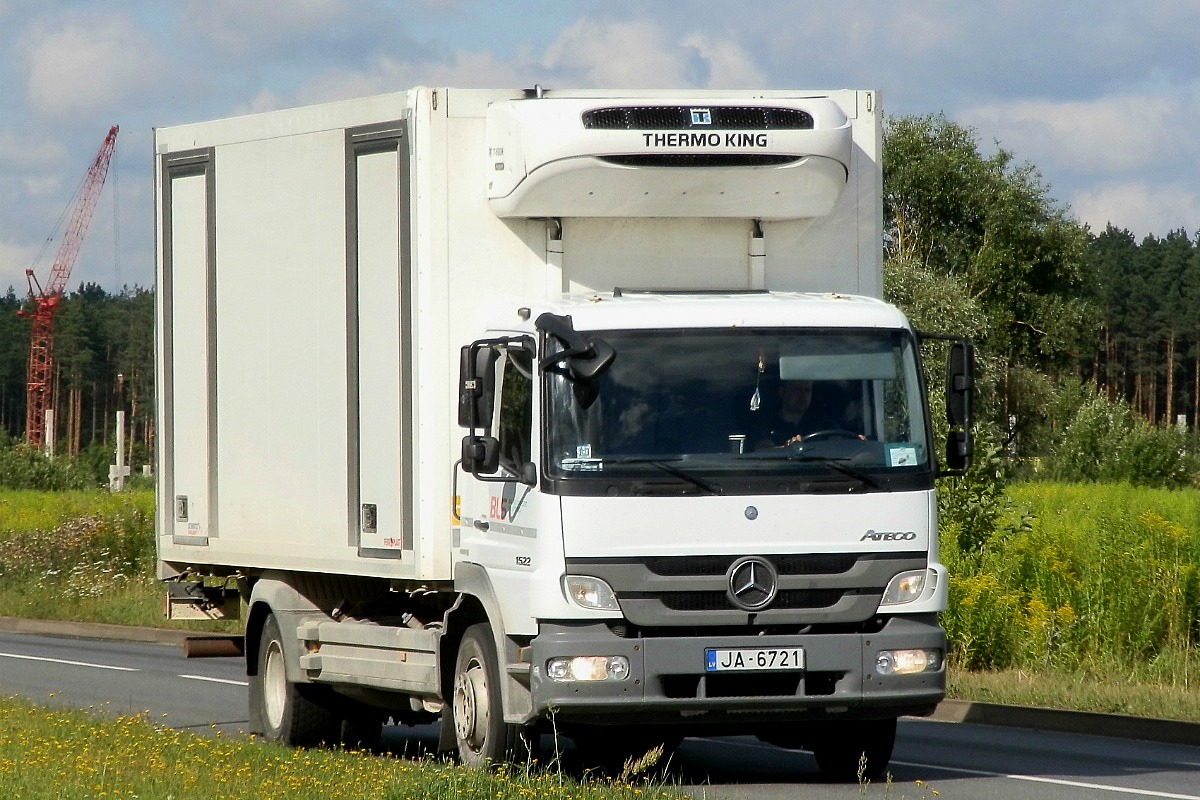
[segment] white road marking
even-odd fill
[[[1166,800],[1200,800],[1200,794],[1185,794],[1062,779],[952,767],[943,765],[901,761],[892,759],[889,763],[922,769],[937,770],[975,776],[1004,778],[1013,780],[1047,784],[1144,797],[1159,798]],[[725,740],[724,744],[756,749],[773,749],[772,745],[735,742]]]
[[[1147,797],[1162,798],[1166,800],[1200,800],[1200,795],[1168,792],[1055,778],[1003,773],[912,762],[892,761],[891,763],[912,767],[988,777],[1000,777],[1015,780],[1056,785],[1068,787],[1127,794]]]
[[[0,653],[0,658],[6,658],[32,661],[53,663],[107,670],[113,671],[136,672],[141,670],[134,668],[125,667],[45,657],[40,657],[27,655],[4,653]]]
[[[248,682],[244,681],[217,678],[198,675],[183,674],[178,676],[185,679],[201,681],[222,684],[240,686],[244,687],[248,686]]]

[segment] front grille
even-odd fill
[[[645,567],[655,575],[674,576],[688,575],[693,576],[724,576],[738,556],[719,555],[708,556],[651,557],[644,560]],[[841,574],[850,570],[859,560],[859,554],[840,553],[836,554],[789,554],[774,556],[771,561],[781,575]]]
[[[807,111],[791,108],[747,106],[627,106],[593,109],[582,113],[582,123],[586,129],[609,130],[811,130],[814,126],[814,119]],[[711,124],[697,124],[693,122],[693,111],[706,111]]]
[[[660,602],[669,609],[677,611],[722,611],[730,609],[731,605],[727,595],[723,592],[676,592],[657,595]],[[779,592],[769,607],[775,609],[812,609],[829,608],[841,600],[846,594],[839,590],[790,590]],[[638,599],[635,595],[629,599]]]
[[[927,566],[928,556],[923,552],[889,553],[785,554],[763,555],[778,575],[776,596],[764,608],[751,612],[738,606],[730,599],[729,570],[742,555],[682,556],[659,556],[636,559],[583,558],[566,560],[570,574],[590,575],[603,579],[613,588],[626,621],[642,628],[672,629],[754,625],[807,626],[857,626],[875,617],[885,587],[895,574]]]

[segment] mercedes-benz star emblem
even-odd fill
[[[749,611],[759,611],[768,606],[775,598],[778,588],[778,574],[770,562],[760,557],[743,557],[734,562],[727,572],[728,580],[728,597],[736,607]]]

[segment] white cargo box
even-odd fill
[[[521,92],[422,88],[400,93],[156,130],[158,274],[159,553],[163,577],[193,567],[296,570],[429,581],[450,580],[455,526],[452,484],[462,431],[456,424],[454,391],[459,348],[486,332],[483,308],[508,307],[511,330],[520,329],[515,309],[565,294],[636,288],[754,289],[881,294],[880,109],[874,92]]]

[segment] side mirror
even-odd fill
[[[955,473],[965,472],[970,466],[972,462],[973,436],[967,431],[950,431],[947,438],[945,461],[948,470]]]
[[[616,357],[616,349],[602,338],[578,332],[574,328],[571,317],[545,312],[535,320],[535,326],[562,341],[567,348],[543,359],[540,365],[541,370],[553,366],[564,366],[569,379],[576,382],[591,383],[610,367]]]
[[[965,472],[971,466],[973,453],[973,437],[971,432],[974,385],[974,347],[967,342],[954,342],[949,350],[946,390],[946,415],[949,426],[946,448],[946,467],[953,472]]]
[[[610,367],[616,356],[615,348],[608,342],[598,337],[587,337],[588,350],[585,355],[576,356],[570,359],[570,369],[577,380],[584,382],[593,382]]]
[[[463,467],[471,474],[493,474],[499,469],[499,443],[497,437],[468,435],[463,438],[461,448],[461,455]]]
[[[477,342],[460,348],[458,420],[459,427],[470,428],[487,427],[491,424],[493,411],[495,391],[495,365],[499,355],[495,349]]]
[[[522,484],[529,486],[536,486],[538,482],[538,472],[536,464],[532,462],[527,462],[521,466],[519,479]]]
[[[951,347],[949,353],[946,391],[947,409],[947,419],[951,427],[969,427],[971,423],[974,386],[974,347],[967,342],[956,342]]]

